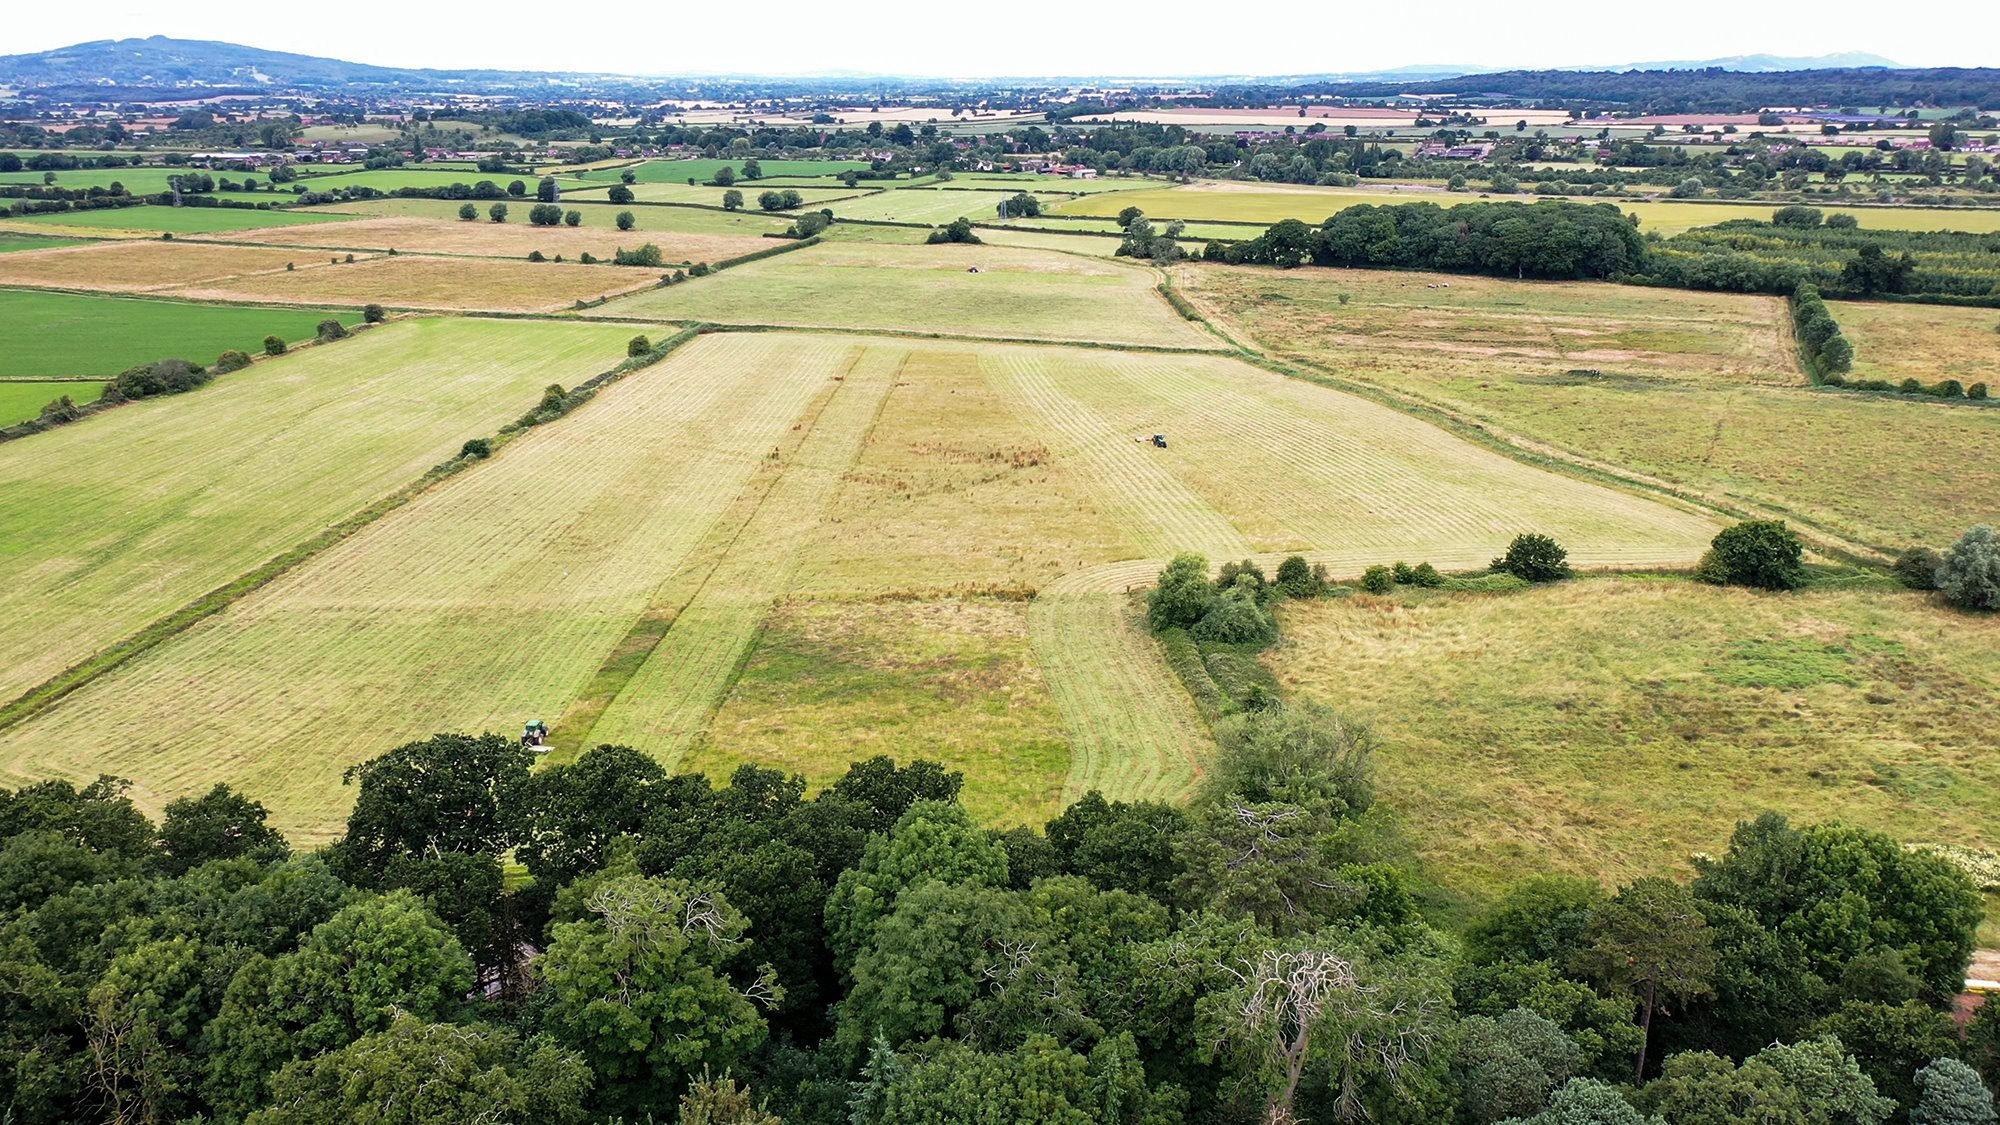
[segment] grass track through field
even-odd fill
[[[780,471],[656,647],[591,731],[586,743],[609,741],[641,746],[671,767],[703,736],[707,721],[723,700],[774,601],[786,591],[799,560],[797,547],[821,521],[843,478],[856,461],[884,407],[907,353],[898,349],[872,348],[857,355],[828,399],[804,423],[803,438],[787,460],[781,453]]]
[[[533,430],[478,470],[452,479],[233,607],[0,738],[0,776],[94,776],[100,747],[121,746],[137,797],[149,807],[226,778],[272,806],[275,821],[295,840],[322,840],[336,828],[350,796],[338,783],[343,767],[431,731],[498,729],[557,712],[580,691],[653,597],[661,576],[698,544],[767,448],[798,416],[817,380],[772,377],[767,339],[710,336],[608,390],[562,423]]]

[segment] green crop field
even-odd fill
[[[761,181],[739,183],[731,190],[702,184],[694,185],[670,181],[634,184],[631,189],[637,201],[648,203],[691,203],[720,208],[726,191],[735,190],[743,194],[743,208],[747,211],[758,211],[757,197],[766,190],[797,190],[807,205],[814,205],[872,190],[866,183],[857,189],[849,189],[835,182],[818,181],[818,186],[784,188],[764,185]],[[580,191],[564,202],[604,201],[611,185],[601,185]]]
[[[66,394],[79,406],[96,400],[102,394],[104,383],[90,381],[39,381],[0,379],[0,428],[37,417],[44,406]]]
[[[582,173],[580,178],[599,181],[619,182],[626,171],[634,172],[636,183],[685,183],[691,176],[699,183],[707,183],[722,167],[729,167],[740,176],[743,161],[739,160],[698,159],[646,161],[629,167],[611,167],[595,169]],[[842,161],[758,159],[764,177],[831,177],[848,170],[865,170],[869,165],[859,161]],[[755,186],[756,180],[736,184],[740,188]]]
[[[1719,503],[1806,519],[1840,536],[1892,552],[1915,542],[1945,546],[1971,524],[2000,520],[2000,410],[1918,404],[1870,395],[1810,391],[1797,369],[1780,299],[1584,283],[1527,283],[1454,275],[1312,269],[1291,272],[1203,266],[1179,272],[1181,292],[1274,354],[1307,361],[1335,374],[1456,412],[1491,428],[1711,496]],[[1911,348],[1963,348],[1963,335],[1936,333],[1909,340]],[[1940,312],[1915,306],[1881,306],[1881,317],[1907,309],[1921,324]],[[1869,333],[1869,310],[1862,311],[1860,339]]]
[[[504,173],[484,173],[459,169],[432,170],[421,164],[398,168],[364,169],[332,172],[324,174],[303,175],[290,186],[308,191],[327,192],[343,187],[365,187],[387,192],[400,188],[440,188],[458,184],[473,185],[485,179],[504,189],[511,180],[520,179],[527,182],[531,196],[539,176]],[[558,182],[564,187],[581,186],[582,181],[573,177],[559,175]]]
[[[186,233],[206,233],[243,230],[325,221],[329,216],[313,211],[255,209],[251,208],[139,206],[61,212],[23,217],[14,221],[58,228],[76,227],[110,230]]]
[[[961,217],[982,221],[998,220],[997,205],[1018,193],[1003,191],[978,191],[907,188],[829,204],[837,218],[846,219],[928,223],[940,225]],[[1045,207],[1061,201],[1065,196],[1039,196]]]
[[[135,167],[55,170],[55,180],[51,186],[67,189],[108,188],[115,184],[121,184],[129,194],[141,195],[168,192],[171,187],[171,178],[189,173],[190,169],[158,165]],[[20,172],[0,174],[0,183],[22,184],[38,186],[44,183],[44,172],[24,169]],[[267,177],[252,173],[208,173],[217,179],[222,175],[240,181],[248,175],[262,182]]]
[[[19,251],[58,248],[75,244],[77,240],[69,238],[57,237],[7,230],[0,230],[0,253]]]
[[[397,324],[226,375],[196,392],[122,406],[66,427],[0,445],[0,523],[9,529],[0,547],[0,698],[16,694],[307,538],[456,453],[464,439],[487,434],[532,406],[548,381],[575,382],[621,361],[630,328],[592,325],[461,320]],[[7,755],[0,772],[19,777],[19,760]]]
[[[1212,340],[1184,321],[1152,290],[1157,279],[1149,270],[1039,251],[985,246],[903,246],[830,243],[758,261],[670,288],[651,290],[592,311],[594,315],[726,323],[867,328],[1195,347],[1215,346]]]
[[[290,343],[311,339],[320,320],[333,317],[352,325],[360,320],[359,314],[328,309],[268,309],[37,291],[0,289],[0,376],[73,375],[113,375],[135,364],[173,356],[207,364],[226,349],[258,353],[266,336],[276,335]]]
[[[1530,872],[1555,871],[1620,881],[1670,867],[1696,851],[1721,852],[1736,821],[1773,808],[1799,821],[1843,821],[1888,831],[1902,840],[1994,848],[2000,841],[2000,619],[1951,612],[1916,594],[1875,587],[1772,595],[1669,580],[1599,579],[1505,595],[1359,597],[1289,605],[1282,614],[1283,639],[1267,659],[1287,689],[1324,698],[1373,724],[1383,743],[1376,762],[1383,796],[1400,811],[1432,874],[1459,893],[1484,898]]]

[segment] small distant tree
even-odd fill
[[[490,440],[485,438],[474,438],[463,443],[460,453],[461,457],[472,459],[487,459],[492,453]]]
[[[1755,520],[1742,522],[1719,533],[1697,567],[1697,576],[1714,584],[1742,585],[1775,590],[1795,589],[1804,584],[1803,547],[1797,536],[1780,520]]]
[[[1393,573],[1389,567],[1382,565],[1374,565],[1365,569],[1360,581],[1362,589],[1370,593],[1383,594],[1392,591],[1394,583]]]
[[[386,318],[386,313],[382,305],[372,303],[365,306],[363,310],[363,318],[366,323],[374,324],[383,322]]]
[[[457,212],[460,219],[467,221],[476,221],[478,213],[474,204],[468,202],[461,205]]]
[[[744,201],[744,197],[741,191],[732,189],[724,192],[722,198],[722,205],[725,210],[732,211],[740,209]]]
[[[554,203],[559,197],[559,185],[553,176],[545,176],[538,182],[536,196],[539,201],[546,203]]]
[[[1937,573],[1937,583],[1947,601],[1960,608],[1988,611],[2000,610],[2000,535],[1990,525],[1978,525],[1967,531],[1945,555]]]
[[[287,344],[281,337],[274,335],[268,335],[263,342],[263,349],[266,355],[271,356],[283,355],[287,350]]]
[[[508,195],[512,197],[519,198],[524,197],[526,193],[526,186],[524,181],[517,179],[510,182],[506,190]]]
[[[715,186],[730,187],[738,180],[735,171],[732,167],[726,165],[715,172],[712,182]]]
[[[931,244],[958,243],[980,244],[982,240],[974,233],[970,221],[963,216],[946,225],[932,230],[925,241]]]
[[[563,216],[563,221],[566,226],[572,227],[576,227],[580,226],[583,217],[581,212],[574,209],[570,209],[565,212]]]
[[[1913,547],[1904,551],[1897,559],[1892,568],[1894,574],[1906,586],[1915,590],[1930,591],[1938,588],[1938,573],[1944,557],[1936,550],[1926,547]]]
[[[830,211],[805,212],[796,219],[789,230],[791,237],[799,239],[809,238],[819,234],[832,224],[833,219]],[[980,241],[974,237],[973,242]]]
[[[1561,580],[1570,577],[1573,573],[1566,560],[1566,550],[1550,537],[1537,533],[1525,533],[1515,537],[1504,555],[1492,562],[1491,570],[1511,574],[1533,583],[1541,583]]]
[[[249,366],[251,359],[247,353],[237,350],[231,350],[221,353],[213,367],[214,371],[219,374],[225,374]]]
[[[506,203],[495,203],[489,209],[489,218],[492,223],[506,223],[508,214],[508,207]]]
[[[1276,571],[1275,584],[1278,590],[1291,597],[1308,597],[1317,595],[1320,591],[1321,584],[1315,581],[1315,576],[1304,556],[1292,555],[1282,561]]]
[[[644,335],[639,335],[629,339],[627,351],[628,357],[636,357],[644,355],[652,350],[652,345],[648,337]]]
[[[620,231],[631,231],[637,222],[633,211],[626,210],[618,213],[615,218],[616,228]]]
[[[319,322],[316,328],[316,338],[323,342],[336,340],[344,338],[349,334],[347,329],[336,318],[327,318]]]
[[[621,205],[631,203],[635,197],[630,188],[621,184],[612,186],[607,193],[607,200],[612,203]]]
[[[1820,226],[1824,214],[1819,209],[1801,205],[1790,205],[1776,209],[1772,221],[1774,225],[1792,228],[1805,229]]]
[[[746,160],[742,167],[742,178],[748,180],[756,180],[762,177],[761,164],[754,158]]]
[[[636,182],[637,177],[635,172],[629,168],[620,173],[620,181],[622,185],[629,185]]]
[[[1000,216],[1004,218],[1039,217],[1042,213],[1042,203],[1034,196],[1024,191],[1002,202],[999,206]]]

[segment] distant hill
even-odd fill
[[[1752,54],[1702,60],[1658,61],[1626,64],[1618,67],[1587,67],[1561,68],[1571,70],[1695,70],[1716,69],[1746,73],[1784,72],[1808,70],[1876,68],[1905,69],[1902,65],[1879,55],[1863,52],[1843,52],[1819,56],[1799,57]]]
[[[155,36],[141,39],[102,40],[36,53],[0,56],[0,83],[26,88],[138,87],[151,89],[191,85],[262,89],[314,89],[334,87],[435,87],[461,85],[543,85],[562,77],[557,74],[495,70],[444,70],[392,68],[220,42]]]

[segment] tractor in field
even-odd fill
[[[526,722],[521,738],[521,744],[523,748],[545,752],[549,739],[548,725],[542,720],[536,719]]]
[[[1168,448],[1168,444],[1166,436],[1160,433],[1155,433],[1151,439],[1151,443],[1154,447],[1162,449]]]

